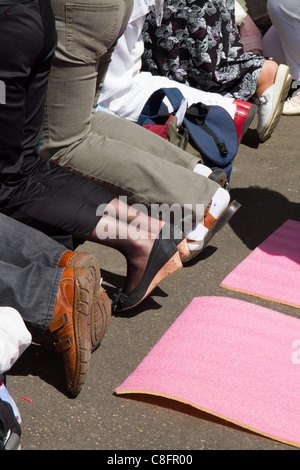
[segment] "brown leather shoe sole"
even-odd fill
[[[63,254],[59,262],[58,267],[71,268],[79,268],[88,269],[91,273],[93,275],[95,286],[99,285],[101,277],[101,273],[99,263],[95,256],[87,252],[82,252],[77,251],[73,252],[67,252]]]
[[[91,352],[90,321],[91,311],[94,292],[94,287],[92,274],[87,270],[78,268],[74,270],[67,268],[63,273],[52,322],[49,326],[49,330],[52,336],[54,342],[54,346],[57,352],[62,354],[64,361],[67,383],[67,388],[70,395],[74,397],[78,395],[84,383],[89,367]]]
[[[93,352],[98,348],[102,340],[105,335],[110,323],[111,317],[112,308],[111,301],[108,296],[104,288],[100,284],[95,291],[93,300],[90,330],[91,332],[91,347]]]
[[[91,273],[87,271],[76,268],[75,273],[74,305],[73,312],[73,320],[75,340],[75,346],[77,359],[74,377],[68,384],[68,392],[74,397],[78,395],[84,383],[89,367],[91,352],[90,321],[94,289],[93,279]]]
[[[72,268],[81,268],[88,269],[93,277],[93,282],[95,287],[90,320],[91,342],[91,351],[94,352],[99,346],[109,326],[111,315],[111,301],[102,286],[99,286],[101,279],[101,272],[98,260],[95,256],[87,252],[67,252],[62,256],[58,266]]]

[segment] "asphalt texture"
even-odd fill
[[[256,130],[256,117],[245,136],[235,159],[231,179],[231,198],[239,201],[242,207],[229,223],[212,240],[209,246],[194,260],[174,276],[165,279],[139,307],[125,315],[112,317],[108,331],[99,348],[93,354],[83,390],[75,400],[66,395],[63,366],[60,355],[37,345],[31,345],[10,371],[7,378],[7,386],[19,409],[22,417],[22,450],[105,450],[116,456],[119,451],[167,451],[171,452],[199,450],[296,450],[295,447],[276,441],[174,400],[147,395],[133,395],[117,396],[114,391],[134,370],[195,296],[221,296],[244,300],[300,319],[300,309],[220,288],[220,283],[244,258],[288,219],[300,221],[300,195],[299,190],[300,116],[283,116],[271,138],[263,144],[259,143]],[[100,261],[104,286],[111,297],[114,288],[123,284],[126,271],[125,260],[118,252],[86,241],[79,249],[94,253]]]

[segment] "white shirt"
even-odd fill
[[[9,370],[16,361],[30,344],[31,342],[31,335],[26,327],[24,322],[18,311],[9,307],[0,307],[0,374],[4,373]]]

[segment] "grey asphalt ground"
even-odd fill
[[[259,145],[255,128],[256,118],[239,148],[231,178],[231,195],[241,203],[242,207],[229,224],[215,236],[211,243],[196,260],[185,266],[179,273],[164,280],[141,306],[126,316],[112,317],[109,329],[100,347],[92,356],[89,372],[83,389],[77,399],[71,399],[65,394],[63,365],[58,355],[32,344],[13,367],[8,376],[7,386],[22,415],[22,450],[108,450],[113,455],[126,450],[170,451],[213,450],[296,450],[295,447],[278,442],[191,407],[172,400],[157,397],[137,395],[116,396],[113,390],[128,377],[195,296],[222,296],[245,300],[300,319],[300,310],[295,308],[220,288],[221,281],[256,247],[288,219],[300,220],[300,198],[299,187],[300,165],[300,116],[283,116],[270,141]],[[111,249],[85,242],[80,249],[93,252],[100,261],[105,286],[110,295],[115,287],[122,284],[125,274],[125,265],[123,257]]]

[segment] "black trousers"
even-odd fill
[[[39,140],[43,126],[45,97],[50,69],[56,46],[56,35],[54,18],[49,0],[0,0],[0,82],[5,91],[5,99],[0,100],[0,212],[33,226],[62,241],[60,235],[70,234],[82,237],[88,237],[94,229],[100,217],[96,215],[97,207],[111,201],[114,196],[90,181],[63,168],[52,162],[41,160],[38,154]]]

